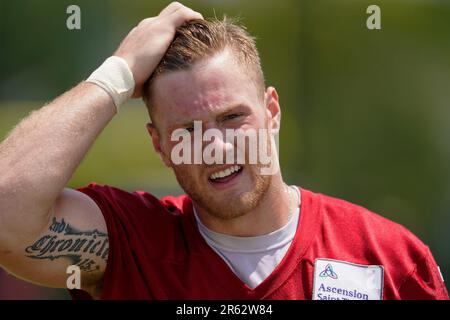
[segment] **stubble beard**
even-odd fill
[[[227,190],[224,190],[223,194],[218,193],[221,191],[215,191],[215,196],[208,192],[209,187],[202,187],[195,183],[193,178],[190,173],[189,169],[174,169],[176,178],[179,184],[186,193],[197,205],[203,209],[210,215],[218,219],[225,220],[230,220],[244,215],[255,209],[260,203],[266,194],[271,184],[272,179],[272,175],[263,175],[259,174],[261,166],[257,165],[246,165],[244,168],[250,176],[251,186],[250,190],[244,190],[240,193],[236,193],[231,196],[227,195]]]

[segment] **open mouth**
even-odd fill
[[[223,184],[232,180],[242,172],[243,168],[243,167],[238,165],[234,165],[234,166],[228,168],[224,170],[216,172],[210,175],[209,180],[211,182],[215,184]]]

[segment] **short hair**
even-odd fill
[[[143,89],[143,99],[148,109],[151,118],[152,100],[152,85],[155,79],[160,75],[178,70],[186,70],[195,63],[211,57],[228,49],[235,55],[236,61],[246,67],[254,81],[258,89],[265,90],[265,81],[261,66],[260,58],[256,46],[256,42],[254,37],[250,35],[245,27],[238,24],[236,20],[225,17],[221,20],[215,19],[201,20],[192,20],[187,22],[177,29],[174,39],[160,62],[150,77],[145,83]]]

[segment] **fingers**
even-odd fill
[[[178,2],[173,2],[165,8],[160,14],[160,17],[166,17],[171,20],[175,27],[179,27],[180,26],[187,21],[197,19],[203,19],[203,16],[199,13],[185,6]]]
[[[174,2],[162,10],[158,16],[144,19],[134,28],[132,29],[116,51],[115,55],[124,58],[127,62],[131,69],[136,83],[133,97],[140,97],[142,94],[142,86],[152,73],[173,39],[176,33],[176,29],[187,21],[195,19],[203,19],[201,14],[177,2]]]
[[[170,14],[169,18],[172,19],[173,24],[177,27],[181,26],[183,24],[188,21],[196,19],[203,19],[203,16],[199,13],[189,8],[185,7],[174,11],[174,12]]]
[[[165,8],[160,12],[159,16],[164,16],[168,15],[181,8],[185,6],[178,2],[172,2]]]

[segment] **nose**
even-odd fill
[[[205,125],[203,135],[203,157],[206,164],[222,164],[227,163],[227,154],[231,154],[234,150],[234,141],[227,141],[226,136],[226,132],[224,128],[219,128],[214,124]]]

